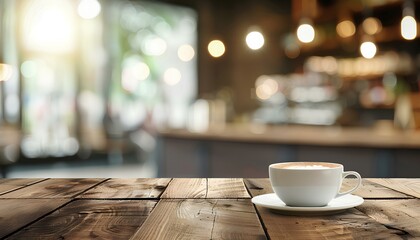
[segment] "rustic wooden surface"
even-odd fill
[[[162,196],[162,198],[221,198],[219,199],[228,198],[250,198],[242,179],[234,178],[228,178],[230,179],[222,178],[213,178],[205,179],[207,178],[184,179],[173,179],[166,190]]]
[[[261,239],[265,238],[264,232],[260,224],[256,213],[249,200],[235,199],[237,200],[225,199],[166,199],[160,201],[156,208],[151,215],[133,237],[133,239],[231,239]]]
[[[160,178],[162,179],[111,179],[98,186],[87,191],[79,196],[82,198],[97,198],[101,199],[114,198],[128,199],[135,198],[158,198],[162,193],[165,189],[170,181],[170,179]]]
[[[0,199],[0,238],[4,238],[3,237],[38,219],[68,202],[70,200],[59,199],[52,201],[48,199]]]
[[[106,239],[254,239],[420,239],[420,179],[363,179],[363,186],[353,194],[364,197],[365,201],[361,206],[330,215],[316,216],[290,216],[261,207],[253,205],[250,198],[261,194],[272,193],[269,179],[244,179],[232,178],[208,179],[204,178],[192,179],[152,179],[0,179],[0,239],[89,239],[93,238]],[[354,185],[354,179],[346,179],[343,184],[343,191]]]
[[[115,238],[124,239],[130,238],[145,220],[155,205],[157,201],[155,200],[132,201],[128,200],[79,200],[73,202],[54,212],[36,223],[29,226],[11,237],[11,239],[88,239],[92,238],[107,239],[111,239]]]
[[[28,186],[35,183],[45,180],[46,179],[27,179],[24,178],[20,179],[0,179],[0,195],[4,194],[11,191],[16,190],[23,187]]]
[[[72,198],[83,192],[88,189],[104,181],[104,179],[60,179],[49,179],[17,190],[0,196],[0,198]]]
[[[392,189],[415,197],[420,198],[420,181],[417,180],[419,179],[371,179],[371,181]]]

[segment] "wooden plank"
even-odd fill
[[[49,199],[0,199],[0,239],[11,233],[38,219],[48,213],[68,202],[70,200],[58,199],[53,200]]]
[[[258,212],[271,239],[316,239],[320,238],[325,239],[350,239],[354,238],[369,239],[398,239],[400,234],[406,234],[403,232],[395,229],[389,229],[356,209],[351,209],[339,214],[326,216],[291,216],[281,215],[280,213],[271,211],[269,209],[257,206]],[[393,197],[407,197],[396,192],[388,190],[364,180],[362,188],[354,194],[364,197],[375,197],[384,198],[388,196]],[[245,179],[244,181],[252,196],[255,196],[273,192],[271,186],[269,179]],[[345,184],[350,184],[347,179]],[[378,189],[378,193],[373,192]]]
[[[244,179],[244,182],[252,197],[264,194],[273,193],[273,192],[270,181],[268,178],[247,178],[249,179]]]
[[[56,211],[53,213],[13,235],[9,239],[90,239],[94,238],[103,239],[129,239],[143,223],[157,202],[156,200],[77,200]]]
[[[126,199],[133,198],[158,198],[162,193],[170,181],[170,179],[160,179],[156,178],[148,179],[142,179],[138,178],[136,179],[111,179],[91,189],[79,196],[81,198],[108,198],[106,199],[115,198],[122,198]]]
[[[406,194],[412,196],[419,198],[420,198],[420,180],[419,178],[407,179],[409,178],[404,179],[402,178],[398,179],[392,178],[394,179],[368,179],[371,181],[384,186],[395,190]]]
[[[207,198],[218,198],[216,199],[225,198],[250,198],[250,196],[247,191],[244,184],[243,179],[239,178],[209,178],[208,181],[208,190],[206,199]]]
[[[238,200],[224,199],[220,200],[216,199],[163,199],[158,204],[150,216],[132,238],[133,239],[207,239],[266,239],[264,232],[259,222],[258,217],[252,204],[249,199],[236,199]]]
[[[271,211],[266,208],[260,207],[256,207],[263,222],[270,239],[300,239],[304,240],[309,239],[392,239],[401,239],[398,234],[402,232],[386,228],[385,226],[377,222],[356,209],[352,209],[335,215],[321,216],[291,216],[283,215]]]
[[[203,178],[192,178],[188,179],[176,178],[171,181],[161,198],[212,198],[225,199],[229,198],[233,199],[240,198],[250,198],[242,179],[238,178],[211,178],[207,179]]]
[[[362,182],[362,186],[352,194],[357,195],[366,199],[373,198],[377,199],[380,198],[409,198],[411,197],[407,195],[393,190],[371,181],[370,179],[363,179]],[[351,188],[355,185],[357,180],[355,179],[345,179],[343,182],[342,191],[344,191]]]
[[[203,178],[176,178],[171,181],[166,189],[160,198],[205,198],[207,191],[207,179]]]
[[[41,181],[45,180],[46,179],[34,178],[23,178],[19,179],[0,179],[0,195],[4,194],[11,191],[16,190],[23,187],[34,184]]]
[[[86,190],[90,188],[103,181],[105,179],[49,179],[38,183],[0,196],[0,198],[71,198],[76,196]]]
[[[362,179],[362,186],[355,192],[352,194],[360,196],[367,199],[372,198],[385,198],[383,199],[390,198],[410,198],[410,196],[393,190],[382,186],[367,179]],[[257,178],[253,179],[245,179],[244,181],[246,185],[252,196],[256,196],[268,193],[273,193],[269,179],[265,178]],[[354,186],[356,179],[345,179],[343,182],[342,191],[349,189]]]
[[[363,204],[356,209],[358,209],[378,222],[386,226],[391,229],[400,230],[403,234],[408,235],[408,234],[417,238],[420,238],[420,199],[409,199],[401,200],[397,200],[368,200]]]

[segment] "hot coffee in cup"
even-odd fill
[[[287,162],[283,163],[270,164],[269,168],[269,174],[272,187],[277,196],[288,206],[305,207],[315,207],[326,206],[332,199],[354,192],[361,184],[361,177],[357,172],[351,171],[344,172],[343,165],[335,163],[315,162]],[[350,190],[342,193],[339,192],[342,184],[342,180],[349,175],[355,176],[358,180],[357,185]]]

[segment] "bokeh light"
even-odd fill
[[[150,69],[149,69],[148,65],[135,59],[125,65],[122,71],[122,87],[126,90],[130,92],[134,92],[137,88],[140,82],[140,81],[144,80],[149,77],[150,73]]]
[[[101,7],[100,3],[96,0],[81,0],[79,4],[77,9],[79,16],[85,19],[92,19],[99,15],[100,11],[101,11]]]
[[[261,100],[266,100],[268,99],[278,91],[279,87],[278,82],[270,77],[265,75],[258,77],[255,84],[256,86],[256,96]]]
[[[142,51],[146,54],[152,56],[160,56],[164,54],[166,52],[167,48],[167,43],[161,38],[157,36],[153,35],[150,35],[145,38],[141,47]]]
[[[218,40],[212,40],[208,45],[208,50],[211,56],[216,58],[222,56],[225,52],[225,46],[222,41]]]
[[[182,45],[178,48],[178,56],[181,61],[187,62],[193,59],[193,58],[195,54],[194,48],[190,45],[186,44]]]
[[[336,29],[337,33],[340,37],[345,38],[350,37],[354,35],[356,30],[355,26],[353,22],[349,20],[345,20],[341,22],[336,26]]]
[[[181,81],[181,72],[176,68],[170,68],[166,70],[164,74],[164,82],[168,85],[173,86],[177,84]]]
[[[264,37],[261,32],[255,31],[251,31],[253,32],[248,33],[246,37],[246,43],[249,48],[253,50],[257,50],[261,48],[264,44],[265,40],[264,41]]]
[[[21,72],[23,76],[27,78],[31,78],[36,76],[38,72],[38,66],[36,61],[31,60],[27,60],[21,64]]]
[[[71,2],[63,1],[48,0],[38,4],[32,4],[25,12],[22,16],[25,16],[24,21],[24,27],[23,31],[24,35],[24,44],[28,49],[43,52],[64,53],[71,52],[75,47],[76,31],[74,14],[67,10],[72,8]]]
[[[315,31],[312,25],[308,24],[302,24],[298,27],[297,32],[297,36],[299,40],[300,41],[304,43],[309,43],[313,41],[315,37]]]
[[[360,47],[360,51],[363,57],[369,59],[373,58],[376,54],[377,49],[375,44],[372,42],[363,42]]]
[[[378,18],[368,17],[370,18],[366,18],[363,22],[362,25],[364,32],[370,35],[373,35],[379,33],[382,29],[382,25]]]
[[[0,81],[5,81],[9,79],[12,75],[13,71],[13,67],[11,65],[5,64],[1,64],[0,62]]]
[[[401,21],[401,34],[404,39],[408,40],[412,40],[416,38],[417,34],[417,24],[415,18],[411,16],[405,16]]]

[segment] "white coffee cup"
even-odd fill
[[[362,182],[361,176],[357,172],[351,171],[344,172],[344,168],[343,165],[335,163],[317,162],[287,162],[283,163],[270,164],[269,168],[269,175],[272,187],[277,196],[288,206],[305,207],[315,207],[326,206],[333,199],[353,192],[359,188]],[[357,185],[348,191],[339,193],[342,184],[342,180],[350,175],[355,176],[358,180]]]

